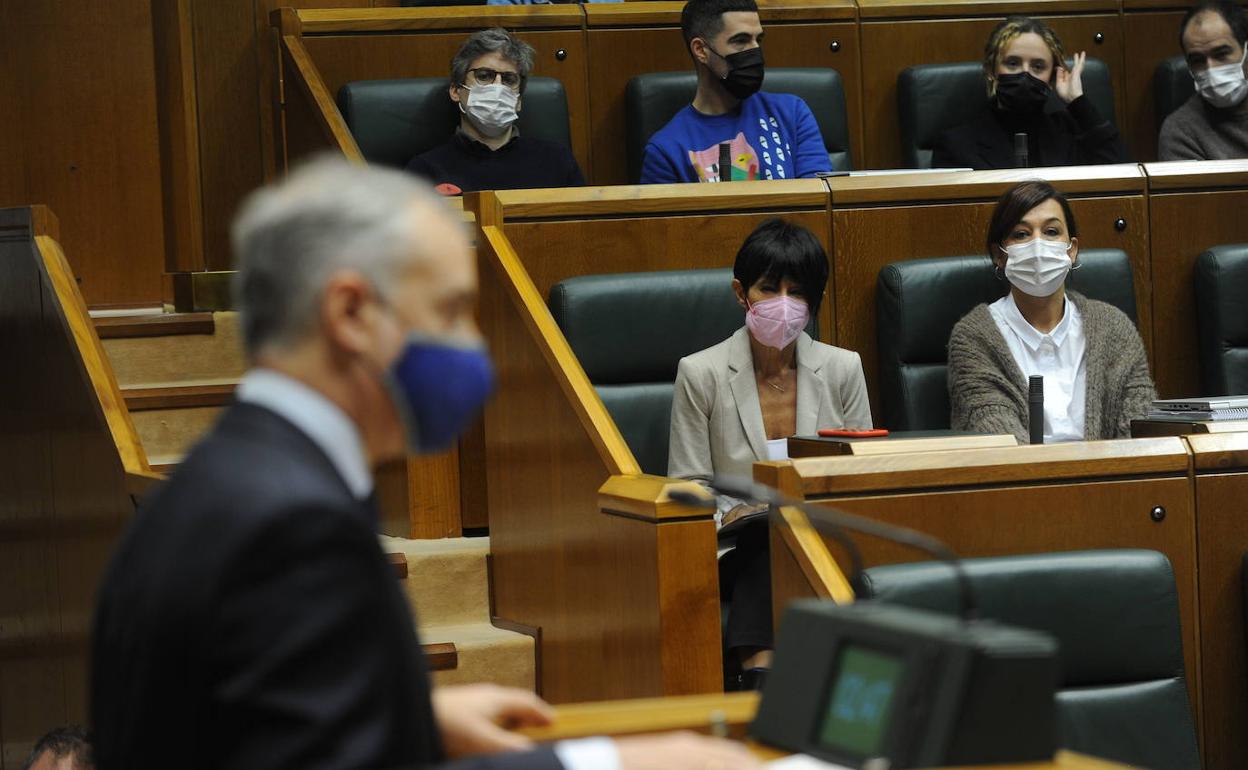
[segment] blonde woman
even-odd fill
[[[1047,24],[1030,18],[1018,16],[1008,18],[995,28],[986,44],[983,64],[987,95],[981,111],[972,121],[943,132],[935,144],[932,165],[938,168],[967,167],[977,169],[1014,168],[1015,134],[1027,134],[1029,165],[1035,167],[1128,162],[1127,154],[1116,128],[1084,94],[1082,79],[1086,53],[1075,54],[1071,68],[1066,68],[1062,44]]]

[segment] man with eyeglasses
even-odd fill
[[[500,28],[492,28],[475,33],[466,40],[452,60],[449,96],[461,113],[460,124],[454,135],[445,143],[413,158],[406,169],[432,182],[445,196],[481,190],[582,186],[584,180],[576,160],[567,146],[535,137],[521,135],[516,125],[527,80],[534,62],[534,48]]]
[[[640,180],[642,184],[735,181],[807,178],[832,169],[818,125],[806,102],[795,95],[760,91],[764,75],[763,46],[764,35],[755,0],[689,0],[683,8],[681,23],[686,49],[693,59],[697,76],[697,89],[693,100],[652,136],[644,150]]]
[[[1197,91],[1184,104],[1168,116],[1162,125],[1159,141],[1159,160],[1216,160],[1248,157],[1248,78],[1245,74],[1245,54],[1248,48],[1248,14],[1232,0],[1203,0],[1189,9],[1180,26],[1180,43]]]

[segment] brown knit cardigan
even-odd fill
[[[1014,435],[1022,442],[1028,441],[1027,381],[985,304],[980,304],[956,324],[949,340],[948,373],[952,429]],[[1080,310],[1086,342],[1085,440],[1130,437],[1130,420],[1145,416],[1156,395],[1141,339],[1132,321],[1114,306],[1068,291],[1066,296]]]

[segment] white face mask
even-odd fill
[[[1041,298],[1053,295],[1064,282],[1073,265],[1068,253],[1072,244],[1037,238],[1027,242],[1010,245],[1004,249],[1007,256],[1004,272],[1011,284],[1030,296]]]
[[[1239,63],[1208,67],[1205,71],[1191,73],[1199,95],[1211,105],[1218,108],[1228,108],[1239,104],[1248,94],[1248,86],[1243,69],[1244,55]],[[1243,53],[1248,56],[1248,46]]]
[[[519,93],[500,83],[481,85],[470,88],[462,87],[469,92],[467,99],[459,102],[461,111],[469,121],[482,135],[492,138],[500,136],[508,130],[518,119],[518,111]]]

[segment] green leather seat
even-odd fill
[[[338,106],[365,158],[371,163],[403,168],[415,156],[443,143],[452,136],[461,119],[458,106],[448,98],[448,78],[410,78],[412,79],[356,81],[343,85],[337,95]],[[523,135],[541,138],[571,147],[567,101],[564,88],[560,80],[544,77],[530,77],[524,92],[518,127]]]
[[[1195,86],[1184,57],[1180,55],[1163,60],[1157,67],[1154,74],[1153,87],[1155,105],[1156,127],[1159,132],[1166,117],[1185,103],[1195,92]]]
[[[883,426],[893,430],[932,430],[949,428],[950,410],[947,381],[947,349],[950,333],[958,320],[980,303],[990,303],[1003,296],[1006,286],[997,279],[986,255],[912,260],[892,263],[881,269],[877,283],[877,334]],[[1135,321],[1136,311],[1131,262],[1124,251],[1108,249],[1084,249],[1079,253],[1080,268],[1071,272],[1067,286],[1087,296],[1113,304]]]
[[[1198,746],[1186,685],[1177,595],[1172,567],[1163,554],[1143,550],[1103,550],[964,560],[983,618],[1048,632],[1058,638],[1061,676],[1057,698],[1059,747],[1142,767],[1172,770],[1200,770]],[[946,563],[925,562],[869,568],[862,576],[866,598],[947,613],[956,613],[958,597],[955,579]]]
[[[744,324],[744,316],[732,290],[731,268],[594,275],[567,279],[553,286],[548,299],[551,312],[644,472],[659,475],[667,474],[668,450],[673,386],[679,359],[725,340]],[[807,330],[813,337],[816,327],[813,319]]]
[[[910,66],[898,76],[897,86],[902,162],[904,168],[931,168],[933,148],[941,133],[964,123],[973,117],[978,107],[987,101],[982,64],[978,61]],[[1116,122],[1112,84],[1108,68],[1104,61],[1088,58],[1082,77],[1086,96],[1111,123]]]
[[[1198,333],[1198,347],[1204,393],[1208,395],[1248,395],[1248,244],[1214,246],[1199,256],[1194,270]]]
[[[626,143],[629,179],[634,182],[639,180],[644,149],[651,136],[665,125],[683,108],[691,103],[696,91],[696,75],[691,71],[648,73],[634,77],[628,82],[625,93]],[[832,167],[839,171],[852,169],[847,112],[843,81],[838,71],[826,68],[767,68],[762,87],[764,91],[795,94],[803,99],[810,108],[818,124]]]

